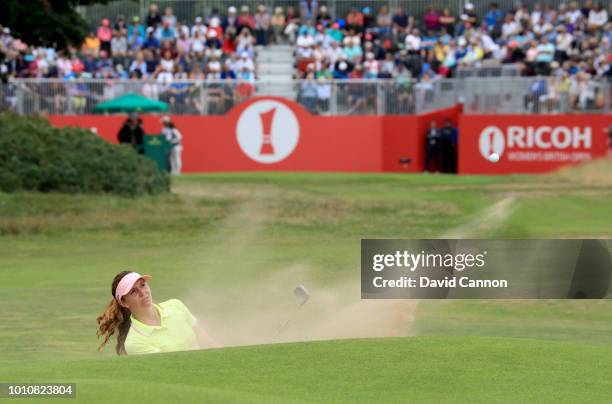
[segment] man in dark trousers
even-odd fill
[[[118,139],[119,143],[124,144],[131,144],[134,148],[139,154],[144,154],[144,131],[142,127],[142,121],[137,114],[131,114],[124,124],[120,130],[118,134]]]
[[[456,147],[458,138],[457,129],[453,127],[452,122],[449,118],[445,118],[445,126],[441,129],[441,149],[444,172],[457,173],[457,153]]]
[[[427,132],[426,135],[425,158],[424,173],[428,173],[431,164],[433,160],[433,162],[436,173],[439,173],[441,167],[440,160],[440,154],[441,132],[437,127],[437,123],[434,119],[430,123],[430,127]]]

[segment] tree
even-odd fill
[[[26,44],[41,45],[56,45],[60,48],[65,48],[68,44],[81,45],[87,33],[87,23],[76,11],[76,6],[97,3],[107,4],[108,0],[2,0],[3,9],[0,13],[0,25],[11,28],[13,35],[22,39]]]

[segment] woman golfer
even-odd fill
[[[97,318],[98,328],[97,334],[98,338],[103,337],[103,341],[99,348],[104,347],[112,335],[118,332],[117,337],[116,351],[118,355],[128,355],[198,349],[204,347],[220,347],[206,332],[202,326],[198,324],[197,320],[180,300],[173,299],[157,304],[153,302],[151,291],[147,282],[152,278],[148,275],[141,275],[135,272],[123,271],[116,275],[112,283],[111,291],[113,298],[108,305],[105,311]]]

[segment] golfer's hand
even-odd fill
[[[193,327],[195,333],[198,339],[199,345],[204,348],[222,348],[223,346],[215,341],[198,322]]]

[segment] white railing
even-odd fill
[[[0,85],[0,109],[9,109],[23,115],[44,114],[82,114],[93,113],[93,107],[100,102],[131,92],[169,103],[171,114],[196,115],[222,115],[238,104],[254,96],[280,96],[302,104],[310,113],[322,115],[404,115],[424,112],[447,107],[460,103],[464,105],[464,112],[470,114],[478,113],[515,114],[588,112],[593,113],[610,113],[611,84],[603,81],[569,79],[565,82],[551,77],[499,77],[493,78],[437,79],[425,81],[400,80],[297,80],[284,82],[196,81],[179,80],[164,84],[151,80],[110,80],[86,79],[65,81],[58,79],[18,79]]]

